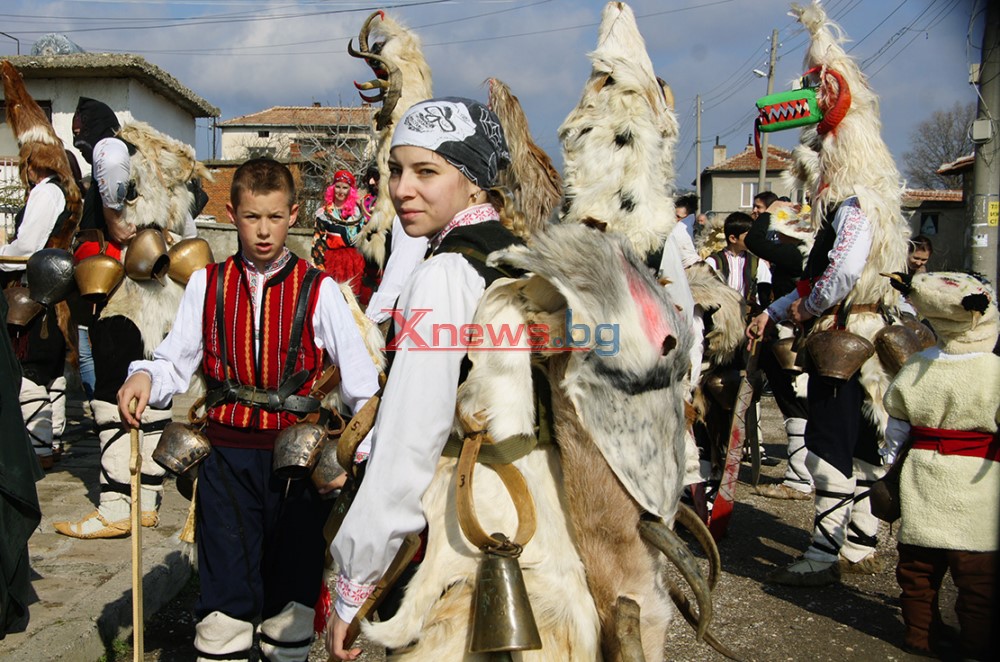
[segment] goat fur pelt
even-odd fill
[[[510,192],[518,212],[524,217],[511,231],[527,241],[550,221],[562,197],[562,180],[547,154],[536,144],[531,135],[523,109],[518,99],[504,82],[490,77],[487,81],[489,93],[489,106],[497,115],[503,127],[511,157],[511,165],[500,172],[498,185]]]
[[[705,262],[697,262],[685,270],[695,303],[712,319],[712,328],[704,336],[705,350],[703,359],[711,366],[718,367],[730,364],[733,360],[738,349],[745,341],[746,304],[740,293],[726,284]]]
[[[367,259],[381,266],[385,265],[388,234],[391,229],[395,212],[388,188],[389,177],[388,162],[392,134],[399,119],[413,104],[433,96],[431,70],[424,57],[419,36],[387,13],[382,11],[381,20],[373,20],[370,35],[381,44],[379,56],[396,66],[400,76],[400,96],[391,115],[391,121],[379,131],[376,152],[376,162],[380,175],[378,194],[371,218],[359,238],[356,246]]]
[[[850,89],[851,104],[843,120],[820,140],[817,186],[813,196],[813,221],[816,228],[832,207],[855,195],[870,225],[872,240],[868,258],[860,278],[849,295],[857,304],[880,303],[894,309],[898,303],[898,294],[880,274],[905,271],[909,229],[901,213],[901,181],[890,152],[882,139],[878,99],[858,65],[841,47],[844,37],[841,28],[828,18],[818,1],[806,6],[792,5],[792,13],[812,36],[805,60],[805,68],[819,67],[835,70],[842,76]],[[882,400],[891,379],[874,356],[861,367],[860,380],[867,394],[864,410],[869,417],[883,432],[888,418]],[[848,317],[847,329],[871,340],[884,323],[879,314],[863,313]],[[812,330],[817,331],[833,326],[833,318],[821,318]]]
[[[673,155],[678,133],[677,119],[655,74],[632,10],[623,2],[609,2],[604,9],[596,50],[590,54],[592,71],[580,101],[558,130],[564,155],[564,197],[560,219],[566,223],[597,222],[606,224],[608,231],[624,234],[638,254],[645,256],[661,249],[675,222],[670,184],[675,178]]]
[[[211,174],[195,157],[193,148],[159,132],[146,123],[135,121],[122,126],[117,136],[136,147],[130,159],[130,172],[137,194],[134,200],[127,201],[123,209],[123,220],[140,228],[154,227],[167,230],[174,242],[182,237],[194,196],[187,186],[189,181],[195,178],[211,180]],[[121,315],[134,323],[142,336],[145,354],[148,358],[169,331],[184,291],[183,286],[170,279],[164,279],[163,284],[155,280],[141,281],[125,278],[109,299],[100,315],[101,319]]]

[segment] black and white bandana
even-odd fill
[[[482,104],[470,99],[454,97],[444,97],[420,102],[410,107],[401,119],[393,135],[391,146],[416,146],[428,149],[437,153],[461,171],[463,175],[478,186],[485,189],[495,185],[499,171],[510,164],[510,156],[502,127],[497,116]]]

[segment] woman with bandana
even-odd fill
[[[362,305],[366,305],[371,296],[371,290],[362,286],[362,277],[365,266],[364,258],[355,245],[366,220],[353,175],[345,170],[338,170],[334,176],[333,183],[326,191],[324,205],[317,210],[315,220],[315,231],[312,252],[312,260],[315,266],[329,274],[337,281],[349,283]]]
[[[435,325],[453,325],[454,329],[470,323],[487,286],[502,274],[467,255],[484,255],[520,242],[509,229],[512,220],[504,210],[505,197],[496,189],[498,170],[510,164],[506,141],[496,115],[474,100],[444,97],[417,103],[406,112],[396,129],[391,143],[389,193],[405,233],[410,236],[430,238],[428,258],[417,268],[402,291],[397,306],[406,322],[396,319],[396,337],[388,346],[395,351],[383,402],[372,433],[364,480],[331,548],[340,571],[334,612],[327,635],[328,648],[336,660],[356,659],[361,649],[344,650],[347,627],[393,560],[407,534],[421,532],[426,527],[443,527],[445,522],[427,521],[420,500],[433,479],[452,426],[465,354],[454,347],[423,347],[423,342],[433,343]]]

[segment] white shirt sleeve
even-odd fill
[[[152,388],[149,403],[152,407],[165,408],[175,394],[186,392],[189,387],[192,376],[200,368],[203,354],[203,329],[202,324],[205,301],[207,271],[203,268],[194,272],[188,282],[172,327],[169,333],[154,351],[152,360],[131,361],[128,371],[129,376],[138,371],[145,371],[151,376]]]
[[[330,548],[341,573],[337,583],[336,611],[348,623],[396,555],[406,534],[422,531],[425,523],[421,500],[432,479],[453,423],[463,352],[439,347],[432,331],[434,325],[453,325],[454,329],[471,322],[486,284],[460,254],[440,254],[421,264],[402,292],[400,302],[406,324],[397,324],[398,348],[375,425],[373,448],[359,492]],[[439,340],[446,343],[451,336],[445,332]],[[427,349],[416,349],[423,342],[428,344]]]
[[[120,212],[124,204],[130,178],[130,157],[127,147],[123,141],[113,138],[106,138],[99,141],[94,148],[92,173],[94,182],[98,187],[104,207]]]
[[[44,248],[59,216],[65,210],[65,196],[59,187],[46,178],[34,186],[29,193],[25,208],[24,215],[15,240],[8,244],[0,246],[0,256],[29,256],[38,250]],[[0,264],[0,271],[23,271],[26,265],[20,263]]]
[[[378,288],[371,298],[366,311],[366,316],[377,324],[390,319],[391,311],[410,277],[423,260],[428,246],[427,237],[412,237],[406,234],[398,218],[394,217],[393,223],[390,255],[384,269],[383,276]]]
[[[833,227],[836,233],[834,244],[828,255],[829,263],[823,274],[814,283],[811,293],[803,302],[804,309],[814,316],[818,316],[831,307],[842,302],[846,298],[860,278],[868,258],[872,242],[872,233],[869,221],[859,205],[857,198],[849,198],[838,209],[833,222]]]
[[[333,280],[327,277],[321,284],[316,308],[312,319],[317,345],[325,350],[330,361],[340,367],[341,376],[340,389],[343,401],[355,414],[379,388],[378,373],[343,295]]]

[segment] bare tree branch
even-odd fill
[[[936,170],[943,164],[952,162],[972,151],[972,144],[968,136],[968,131],[976,113],[976,103],[963,104],[956,101],[950,109],[934,111],[929,118],[920,123],[910,135],[911,149],[903,154],[904,173],[909,187],[914,188],[945,189],[957,189],[962,187],[961,175],[937,175]]]

